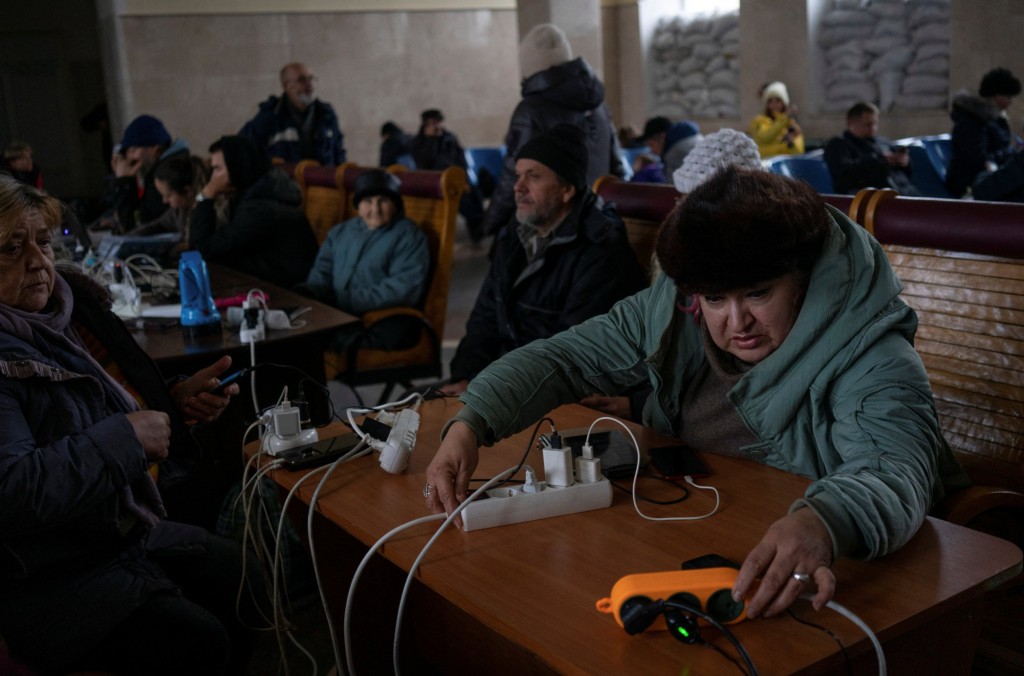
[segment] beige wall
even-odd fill
[[[377,163],[380,125],[390,118],[408,131],[416,131],[420,111],[431,106],[444,110],[448,125],[467,146],[501,143],[511,111],[518,100],[518,62],[516,58],[516,19],[513,10],[484,10],[409,12],[269,13],[186,16],[148,15],[112,17],[121,39],[121,62],[108,70],[123,74],[123,84],[116,98],[121,119],[120,128],[135,115],[145,112],[161,117],[174,135],[186,138],[199,153],[221,134],[234,133],[256,112],[257,103],[280,91],[278,72],[282,65],[293,60],[306,62],[317,76],[316,95],[334,105],[344,133],[349,159],[364,164]]]

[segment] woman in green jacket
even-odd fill
[[[552,409],[593,392],[611,396],[644,382],[654,388],[644,410],[644,424],[702,450],[746,458],[814,479],[803,496],[773,525],[745,560],[733,591],[737,599],[749,596],[748,617],[777,615],[815,584],[814,608],[821,609],[836,591],[830,564],[839,556],[870,558],[886,554],[907,543],[946,488],[966,485],[968,479],[942,437],[926,373],[912,343],[917,323],[915,313],[898,297],[902,287],[879,244],[860,227],[829,206],[806,184],[772,174],[727,167],[697,188],[666,218],[656,248],[664,273],[652,287],[618,303],[611,311],[544,341],[537,341],[505,356],[474,379],[461,399],[467,405],[448,425],[443,443],[427,470],[429,508],[450,513],[467,494],[467,484],[478,458],[478,446],[517,433]]]

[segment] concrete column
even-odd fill
[[[604,64],[602,49],[602,34],[600,4],[598,0],[518,0],[517,6],[518,31],[520,40],[530,29],[539,24],[550,23],[557,25],[566,35],[572,47],[574,57],[582,56],[590,65],[598,76],[603,78]]]

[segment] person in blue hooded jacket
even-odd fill
[[[539,340],[508,354],[477,375],[461,398],[465,406],[446,426],[442,444],[427,470],[426,504],[435,512],[452,512],[467,495],[481,446],[523,430],[556,407],[595,392],[610,396],[644,383],[653,388],[642,413],[645,425],[703,451],[743,458],[812,479],[803,496],[775,521],[746,557],[733,588],[734,599],[748,599],[748,617],[778,615],[803,593],[813,593],[813,606],[820,610],[833,596],[837,583],[830,566],[840,555],[866,559],[887,555],[907,543],[944,492],[969,482],[942,435],[927,374],[913,344],[918,319],[900,297],[902,286],[879,243],[841,212],[825,204],[808,184],[766,172],[728,166],[694,189],[667,218],[660,231],[656,250],[664,272],[651,287],[619,302],[609,311],[546,340]]]

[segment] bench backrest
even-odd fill
[[[976,483],[1020,490],[1024,487],[1024,205],[950,200],[933,200],[897,197],[892,191],[876,191],[867,199],[871,206],[864,213],[864,226],[878,238],[904,285],[903,299],[918,313],[919,327],[915,344],[928,372],[945,437]]]
[[[645,272],[649,274],[652,268],[652,260],[658,231],[662,222],[682,196],[673,186],[666,184],[632,183],[623,181],[612,175],[605,175],[593,183],[593,191],[606,202],[614,205],[619,215],[623,219],[631,246]],[[854,201],[853,196],[837,195],[822,195],[825,201],[847,213]]]
[[[333,166],[322,166],[314,160],[302,160],[294,166],[294,178],[302,194],[302,208],[316,236],[319,243],[323,243],[330,229],[344,219],[344,196],[338,187],[339,177],[349,165]]]

